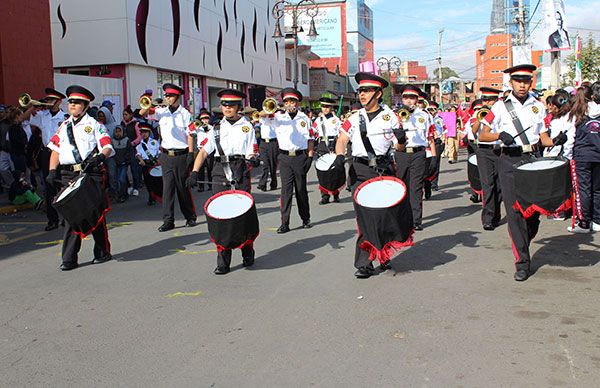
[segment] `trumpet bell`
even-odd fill
[[[252,120],[257,121],[260,119],[260,112],[256,111],[257,112],[253,112],[251,116]]]
[[[401,121],[405,122],[409,120],[411,115],[411,112],[407,109],[400,109],[397,113],[401,120]]]
[[[274,114],[277,110],[278,105],[276,100],[272,98],[268,98],[263,101],[262,106],[263,111],[267,114]]]
[[[485,108],[477,111],[476,118],[478,121],[482,121],[490,112],[490,110]]]
[[[153,106],[151,98],[147,96],[142,96],[139,101],[140,106],[142,109],[147,110],[151,108]]]

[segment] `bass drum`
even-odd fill
[[[467,166],[467,171],[469,184],[473,192],[479,195],[483,195],[478,167],[476,154],[469,155]]]
[[[532,158],[531,160],[521,162],[515,165],[514,180],[516,199],[513,208],[519,211],[526,218],[538,213],[545,215],[553,215],[570,209],[572,205],[571,197],[572,189],[570,171],[570,162],[566,159],[545,157],[547,158]]]
[[[407,196],[407,189],[403,181],[395,177],[387,176],[382,176],[367,180],[358,186],[353,196],[359,235],[362,234],[364,240],[358,247],[370,253],[370,260],[377,260],[381,263],[386,263],[401,247],[412,246],[413,224],[412,211]]]
[[[146,173],[146,185],[152,199],[157,201],[162,202],[163,190],[163,179],[162,168],[160,165],[156,165],[148,170]]]
[[[346,183],[345,169],[331,168],[336,158],[336,154],[332,153],[328,153],[318,158],[315,163],[315,167],[319,183],[319,188],[322,193],[333,195],[336,195],[345,187]]]
[[[235,190],[227,190],[216,194],[210,197],[205,203],[204,210],[207,220],[209,234],[212,242],[216,244],[218,250],[233,249],[241,248],[249,244],[252,244],[259,234],[259,225],[257,213],[253,196],[245,191]]]

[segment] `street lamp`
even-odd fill
[[[298,32],[303,32],[302,27],[298,25],[298,17],[304,12],[311,18],[309,30],[307,35],[310,40],[314,40],[318,35],[316,28],[314,19],[318,14],[318,7],[315,0],[302,0],[296,3],[286,0],[280,0],[273,5],[272,14],[276,21],[275,29],[272,38],[277,39],[285,37],[281,30],[280,21],[284,17],[286,13],[292,16],[291,34],[288,35],[293,39],[293,55],[294,69],[293,84],[295,89],[297,89],[298,81]]]
[[[387,72],[391,82],[391,69],[393,68],[397,69],[397,73],[399,73],[399,70],[401,62],[400,58],[394,56],[390,58],[382,57],[378,58],[377,63],[377,64],[381,71],[385,67],[387,67]]]

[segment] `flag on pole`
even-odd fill
[[[575,57],[576,61],[575,68],[575,86],[578,87],[581,85],[582,81],[581,57],[581,39],[578,35],[576,38],[576,50]]]

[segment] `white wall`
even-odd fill
[[[298,55],[298,82],[297,89],[301,92],[303,96],[303,100],[310,98],[310,76],[308,72],[306,82],[306,84],[302,84],[302,66],[303,64],[308,66],[308,59],[306,55],[310,53],[310,51],[306,51],[303,53]],[[293,49],[287,49],[286,52],[286,56],[292,60],[292,72],[291,76],[292,80],[294,79]],[[293,87],[293,81],[286,81],[285,76],[285,72],[284,74],[284,83],[283,87]]]
[[[97,77],[73,75],[69,74],[54,73],[54,87],[59,91],[65,93],[66,89],[71,85],[79,85],[84,87],[91,91],[95,96],[95,100],[90,104],[93,106],[100,106],[103,100],[108,99],[116,103],[113,109],[113,114],[116,120],[120,122],[123,102],[123,84],[121,79],[116,79]],[[67,99],[64,99],[61,108],[67,113]]]
[[[157,72],[155,68],[130,64],[126,66],[127,88],[127,100],[134,110],[139,106],[139,99],[140,97],[146,89],[150,89],[154,91],[153,99],[157,97],[156,90],[158,85],[157,82]]]
[[[285,52],[282,41],[278,59],[275,46],[276,42],[271,37],[274,27],[274,21],[270,10],[276,0],[201,0],[199,10],[199,32],[196,27],[194,16],[194,0],[180,0],[180,33],[177,51],[173,54],[173,14],[170,1],[150,1],[146,32],[147,64],[141,56],[136,33],[136,17],[139,0],[50,0],[51,21],[55,67],[123,63],[129,63],[253,84],[281,87],[280,75],[284,73],[284,60]],[[66,27],[66,35],[62,38],[63,29],[57,13],[59,5]],[[217,58],[219,31],[221,31],[221,59],[220,66]],[[242,25],[245,33],[245,41],[243,45],[244,58],[242,62]],[[253,26],[256,26],[256,50],[254,46]],[[225,18],[224,4],[229,17]]]

